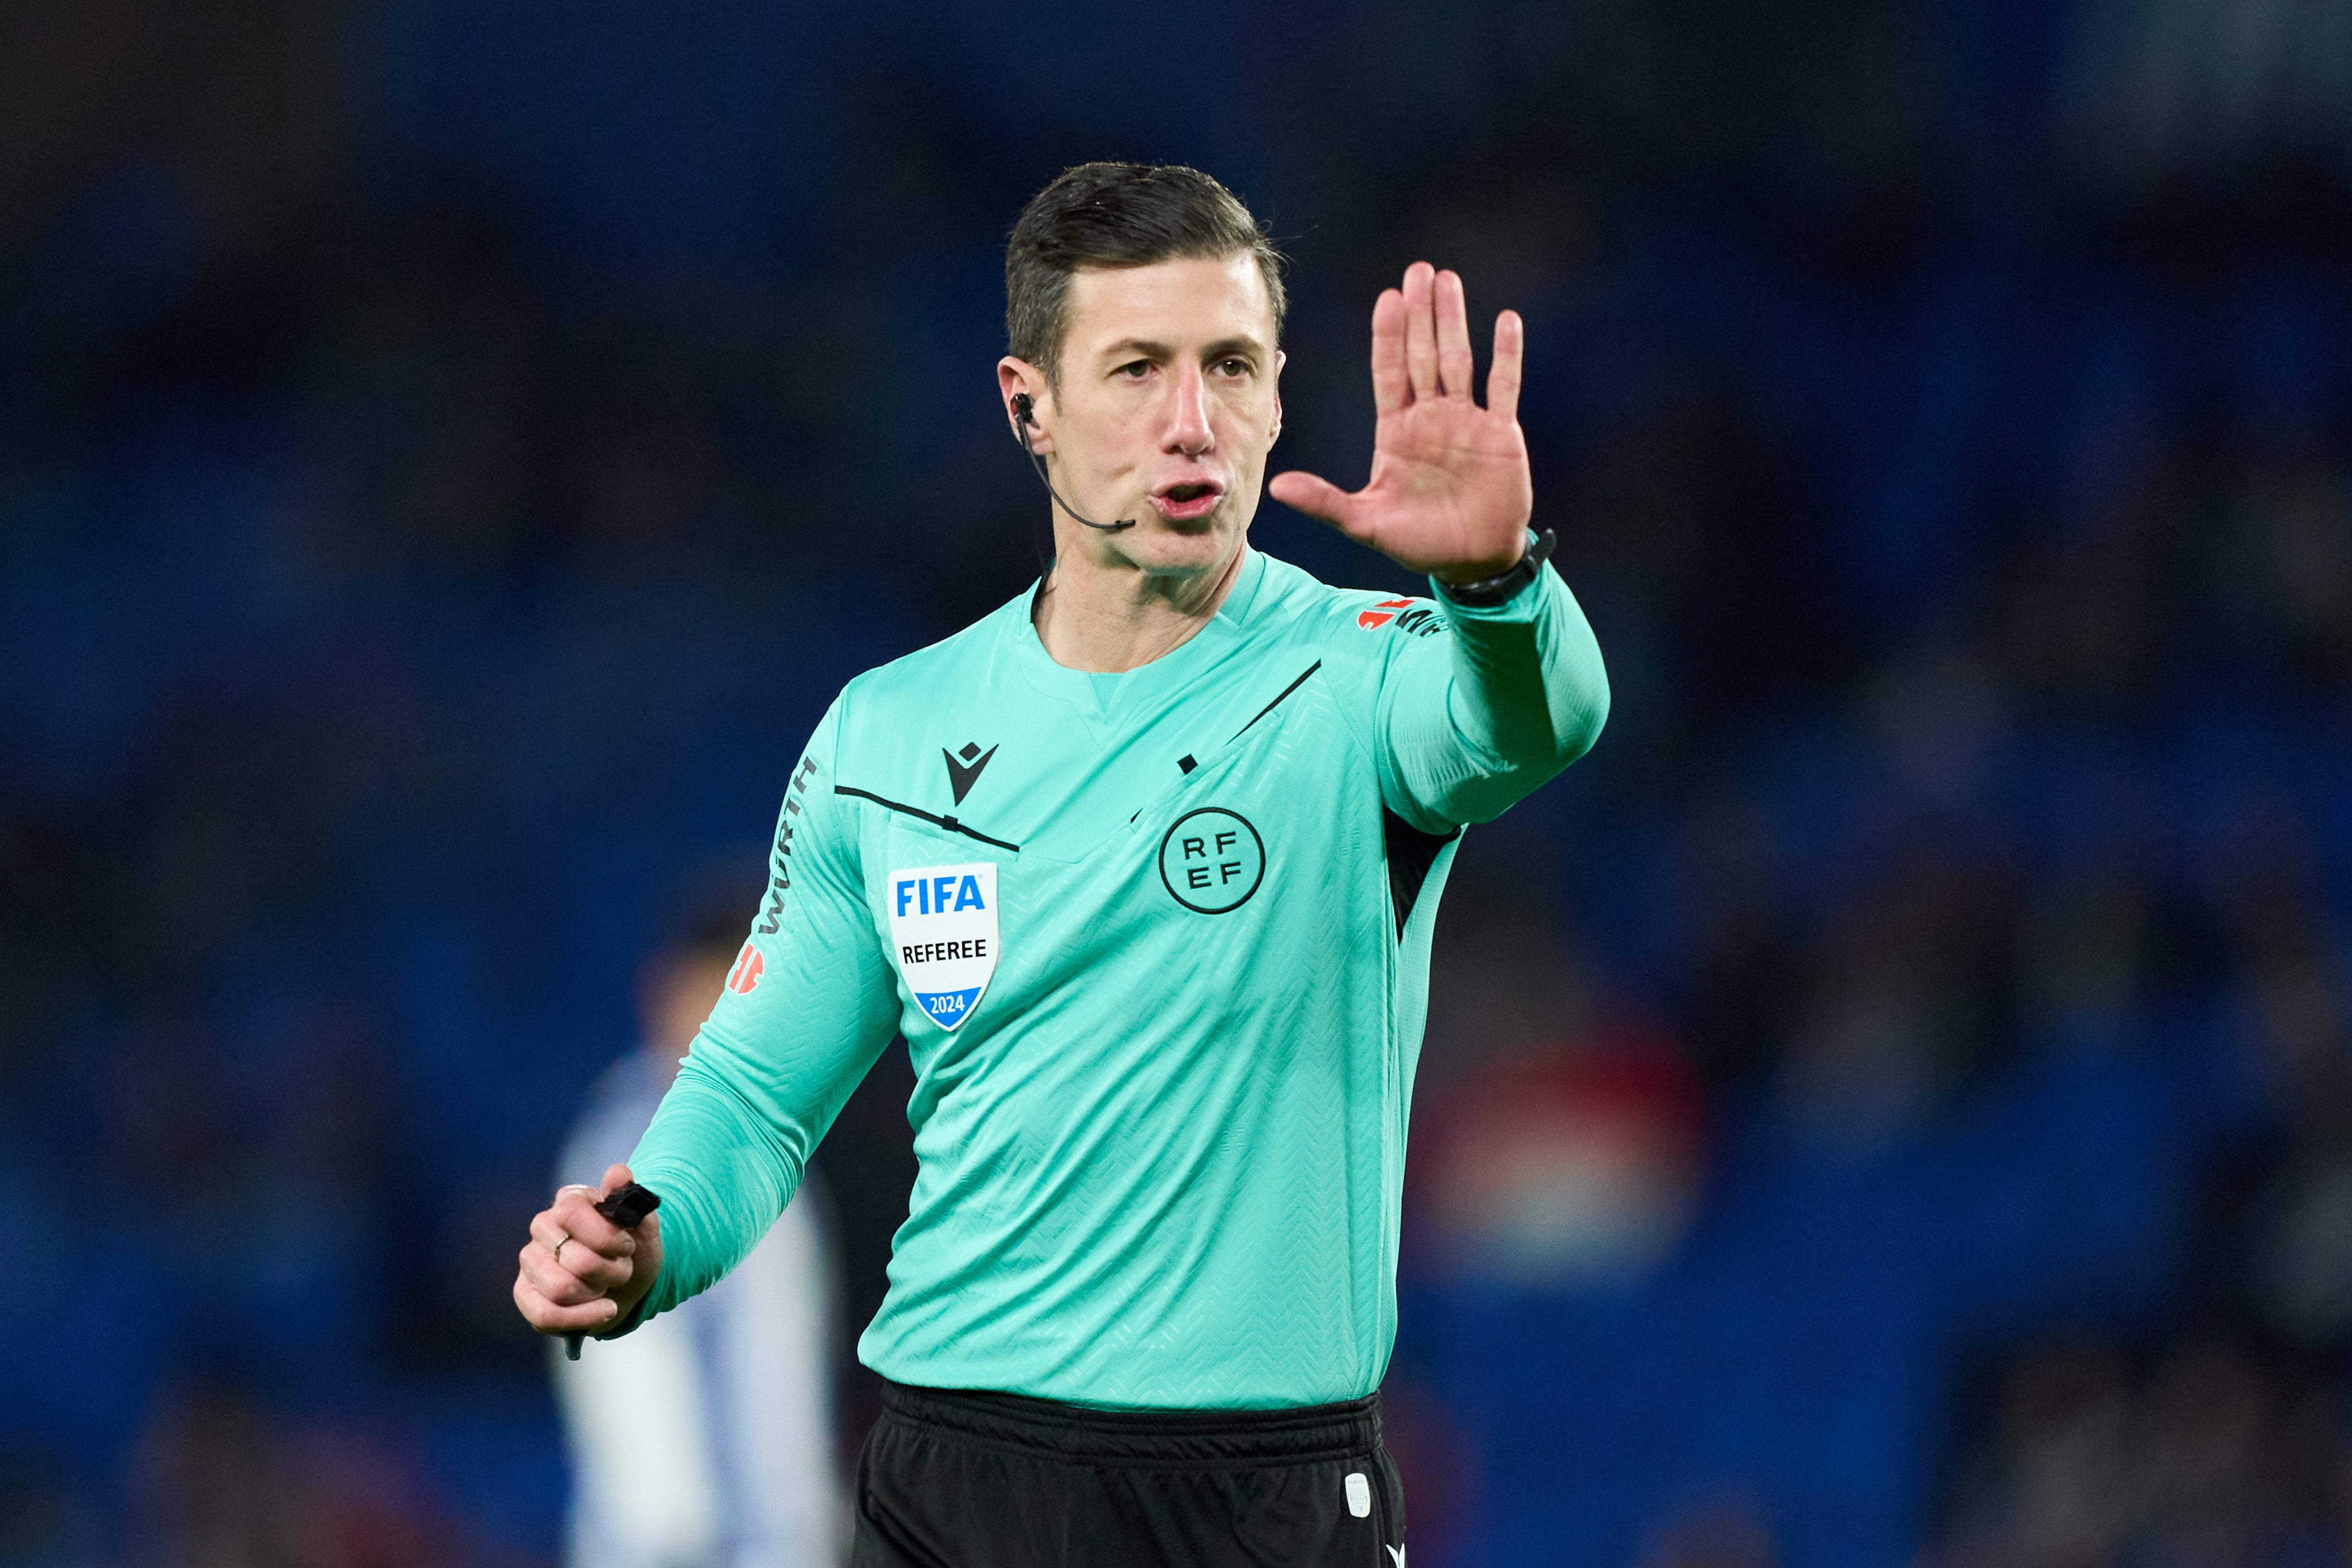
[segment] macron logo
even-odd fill
[[[998,748],[992,745],[983,754],[976,743],[968,743],[962,748],[961,763],[957,755],[943,750],[942,754],[948,770],[952,795],[952,804],[959,806],[976,783],[980,774],[992,758]]]

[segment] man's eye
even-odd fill
[[[1246,360],[1235,357],[1220,361],[1215,368],[1220,374],[1231,376],[1244,376],[1249,374],[1252,367]]]
[[[1114,374],[1124,378],[1134,380],[1139,380],[1149,374],[1152,366],[1150,361],[1139,360],[1118,367]]]

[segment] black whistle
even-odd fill
[[[593,1205],[601,1215],[620,1228],[633,1230],[661,1204],[658,1195],[639,1184],[631,1181]],[[573,1332],[565,1334],[565,1353],[568,1360],[576,1361],[580,1358],[583,1333]]]
[[[638,1184],[631,1181],[593,1205],[602,1216],[621,1228],[633,1229],[659,1206],[660,1200],[657,1194]]]

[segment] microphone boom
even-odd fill
[[[1100,531],[1114,532],[1136,526],[1136,520],[1129,519],[1108,524],[1096,522],[1077,512],[1053,486],[1042,457],[1031,447],[1023,426],[1034,426],[1033,402],[1028,394],[1015,394],[1013,401],[1015,411],[1013,431],[1017,442],[1034,467],[1041,482],[1054,500],[1075,521],[1082,525]]]

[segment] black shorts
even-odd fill
[[[1399,1478],[1381,1444],[1377,1394],[1348,1403],[1279,1411],[1108,1412],[1002,1394],[940,1391],[885,1383],[882,1415],[865,1446],[857,1475],[857,1523],[851,1568],[1400,1568],[1404,1562],[1404,1516]]]

